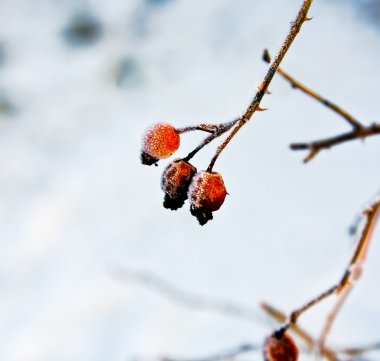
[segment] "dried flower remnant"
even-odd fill
[[[180,143],[180,139],[179,134],[175,128],[171,124],[167,123],[157,123],[148,128],[144,135],[142,144],[141,159],[142,163],[146,165],[156,164],[160,159],[164,159],[170,157],[179,147]]]
[[[192,215],[196,217],[200,224],[203,225],[213,218],[212,213],[221,207],[225,199],[227,192],[221,175],[216,172],[201,171],[194,176],[189,188],[189,199],[191,203],[190,211]]]
[[[298,349],[293,339],[285,332],[276,332],[271,335],[265,340],[263,349],[264,361],[296,361],[298,358]]]
[[[161,188],[165,193],[165,197],[163,203],[164,207],[172,210],[176,210],[181,207],[182,207],[185,201],[189,197],[187,195],[189,186],[193,177],[197,171],[195,167],[189,163],[181,159],[176,159],[167,166],[164,171],[162,175]]]

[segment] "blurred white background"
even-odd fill
[[[164,355],[198,357],[247,341],[259,343],[277,324],[266,321],[258,305],[264,299],[287,312],[338,281],[350,256],[354,240],[347,233],[357,214],[380,189],[380,138],[352,142],[322,153],[308,165],[302,164],[303,153],[289,151],[289,143],[333,135],[350,129],[341,118],[291,87],[277,76],[271,86],[272,94],[261,103],[270,110],[254,115],[218,160],[214,169],[222,173],[230,195],[212,222],[201,228],[186,207],[174,213],[163,208],[160,176],[166,160],[157,167],[143,167],[138,159],[143,130],[153,122],[168,121],[179,127],[202,122],[224,122],[243,112],[267,68],[260,58],[264,47],[276,53],[302,1],[214,0],[131,0],[125,1],[1,0],[0,11],[0,361],[126,360]],[[378,2],[323,1],[315,1],[310,13],[314,20],[305,24],[283,63],[283,68],[366,123],[379,121],[380,47],[380,27],[376,27]],[[363,276],[334,326],[329,342],[334,345],[356,345],[379,340],[380,294],[378,285],[380,242],[377,229]],[[150,271],[189,292],[223,299],[257,308],[257,320],[228,317],[213,312],[188,309],[138,285],[115,278],[110,271],[116,267]],[[300,324],[317,336],[331,301],[302,317]],[[185,156],[202,138],[202,134],[184,135],[178,156]],[[214,142],[193,160],[198,169],[205,169],[219,141]],[[260,352],[250,357],[260,361]]]

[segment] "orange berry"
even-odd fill
[[[175,210],[183,206],[184,203],[187,198],[187,194],[188,190],[191,180],[197,171],[195,167],[189,163],[181,159],[176,159],[167,166],[164,171],[162,175],[161,189],[165,192],[165,196],[163,204],[165,208]]]
[[[213,172],[201,171],[196,174],[192,180],[189,189],[189,197],[191,205],[190,210],[192,215],[196,217],[200,224],[203,225],[213,218],[212,213],[220,208],[224,201],[227,193],[222,177],[219,173]]]
[[[179,147],[180,143],[180,138],[178,133],[172,125],[168,123],[157,123],[148,128],[144,135],[142,145],[141,160],[143,164],[151,165],[157,163],[158,160],[170,157]]]
[[[263,351],[265,361],[296,361],[298,358],[298,349],[294,341],[287,333],[282,331],[278,331],[269,336],[265,341]]]

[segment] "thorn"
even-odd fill
[[[314,17],[306,17],[304,21],[311,21],[313,18]]]
[[[264,90],[263,88],[263,84],[259,84],[261,85],[257,85],[257,88],[260,92]],[[270,90],[268,89],[264,92],[267,94],[272,94]]]
[[[259,107],[255,110],[260,111],[265,111],[269,109],[267,108],[263,108]]]

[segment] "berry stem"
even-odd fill
[[[224,123],[212,125],[206,125],[209,127],[213,127],[213,132],[207,137],[192,151],[182,160],[189,162],[188,161],[205,146],[215,139],[219,137],[223,134],[230,130],[234,125],[240,121],[240,118],[236,118],[231,121]],[[184,129],[188,129],[192,127],[187,127],[185,128],[181,128]],[[181,129],[176,130],[180,132]],[[199,127],[201,125],[199,125],[195,127]],[[187,131],[191,131],[191,129],[190,130],[185,130]],[[198,130],[196,129],[192,129],[193,130]]]
[[[258,87],[258,90],[255,96],[233,129],[230,134],[222,144],[218,148],[208,167],[208,171],[212,171],[214,165],[221,152],[223,151],[234,136],[250,119],[255,111],[259,109],[260,103],[265,94],[268,93],[269,86],[275,74],[287,52],[300,30],[304,22],[308,20],[307,15],[309,9],[313,1],[314,0],[304,0],[298,13],[296,18],[292,24],[289,32],[277,54],[270,64],[267,72],[262,82]]]
[[[184,128],[177,128],[176,130],[178,134],[181,134],[189,132],[198,130],[210,133],[214,133],[217,126],[218,125],[212,124],[199,124],[199,125],[183,127]]]

